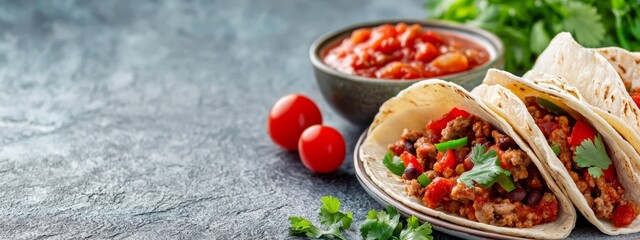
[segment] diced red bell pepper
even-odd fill
[[[636,106],[640,107],[640,93],[631,93],[631,96],[636,105]]]
[[[595,141],[595,137],[596,133],[594,129],[592,128],[586,123],[582,121],[578,120],[574,126],[570,137],[568,137],[568,143],[572,146],[576,147],[581,145],[580,144],[586,139],[591,139],[592,142]]]
[[[452,168],[451,169],[455,168],[456,164],[455,154],[452,149],[448,149],[444,154],[437,162],[438,163],[434,165],[434,170],[438,172],[442,172],[448,168]]]
[[[414,155],[406,151],[402,153],[400,157],[403,162],[404,162],[405,167],[409,166],[409,164],[413,164],[414,168],[416,168],[420,173],[424,172],[424,170],[422,166],[419,163]]]
[[[446,127],[447,123],[455,119],[460,116],[465,117],[469,117],[470,115],[469,113],[463,110],[457,108],[453,108],[449,113],[437,119],[432,120],[427,124],[426,129],[426,130],[430,131],[435,134],[440,134],[441,131]]]
[[[423,201],[427,207],[432,208],[436,208],[441,200],[450,195],[451,191],[455,184],[451,180],[444,178],[436,177],[433,182],[426,187],[424,192]]]
[[[618,206],[617,206],[613,213],[613,225],[616,227],[624,227],[632,223],[634,219],[638,216],[639,212],[638,207],[632,204],[622,204]]]
[[[607,182],[612,182],[616,180],[616,176],[615,167],[613,163],[612,162],[608,169],[603,170],[604,177]]]

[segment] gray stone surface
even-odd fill
[[[402,2],[379,0],[320,1],[316,0],[232,1],[3,1],[0,5],[0,239],[124,239],[287,239],[287,216],[300,215],[314,219],[320,197],[331,194],[341,199],[345,208],[354,212],[356,229],[368,209],[381,208],[357,183],[350,160],[354,144],[363,129],[352,125],[337,117],[323,100],[314,82],[307,56],[308,47],[313,39],[326,32],[356,22],[389,18],[420,18],[425,14],[420,0]],[[266,117],[271,104],[283,95],[296,92],[306,94],[319,104],[326,123],[340,130],[346,139],[349,150],[346,161],[338,172],[327,175],[313,175],[301,165],[297,155],[279,149],[270,142],[266,133]],[[352,229],[347,235],[354,239],[358,232]]]

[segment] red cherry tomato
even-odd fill
[[[298,142],[298,146],[299,154],[303,164],[311,171],[319,173],[329,173],[338,169],[344,161],[346,150],[345,142],[341,134],[336,130],[330,127],[321,125],[315,125],[306,129],[302,134]]]
[[[313,101],[303,95],[297,94],[290,94],[279,99],[274,105],[269,113],[268,126],[268,132],[273,142],[285,149],[290,150],[297,150],[298,144],[298,140],[303,131],[310,126],[322,123],[322,116],[319,109]]]

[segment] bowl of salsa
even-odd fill
[[[438,21],[410,20],[389,20],[356,24],[327,34],[319,38],[312,44],[309,53],[316,80],[324,97],[341,116],[358,125],[365,125],[370,123],[382,103],[413,83],[427,79],[436,78],[457,83],[469,90],[480,84],[488,68],[502,68],[504,64],[503,55],[503,46],[498,37],[484,30],[471,26]]]

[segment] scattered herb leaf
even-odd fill
[[[318,238],[331,239],[335,238],[344,240],[345,238],[340,231],[342,231],[350,228],[352,221],[352,213],[348,212],[344,213],[339,210],[341,204],[337,198],[330,196],[325,196],[321,198],[322,205],[318,214],[321,224],[329,228],[329,230],[323,230],[314,225],[308,220],[304,218],[296,216],[289,217],[290,225],[289,229],[291,235],[302,236],[313,238]]]
[[[592,177],[596,178],[600,177],[604,175],[602,170],[608,169],[612,162],[607,153],[601,137],[598,133],[594,142],[589,139],[583,140],[580,146],[576,147],[575,155],[574,160],[579,167],[587,167],[589,173]]]
[[[470,170],[462,174],[458,179],[458,183],[462,183],[468,187],[473,187],[473,183],[475,182],[486,188],[491,187],[494,183],[498,182],[503,188],[509,192],[516,188],[510,172],[502,168],[499,163],[499,158],[497,157],[497,153],[493,148],[486,152],[486,147],[481,144],[476,144],[472,149],[471,158],[475,166]]]

